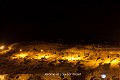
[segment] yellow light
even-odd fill
[[[51,56],[44,56],[45,58],[49,58]]]
[[[37,54],[33,56],[33,59],[40,59],[41,57],[41,55],[39,54]]]
[[[114,60],[110,63],[114,64],[118,63],[118,60],[116,59]]]
[[[40,59],[42,57],[36,56],[35,55],[34,59]]]
[[[5,76],[4,75],[0,75],[0,80],[5,80]]]
[[[41,55],[37,55],[39,56],[34,56],[34,59],[38,59],[45,58],[49,58],[51,56]]]
[[[73,60],[80,60],[80,57],[75,57],[77,58],[73,57],[69,56],[70,57],[64,57],[61,59],[66,59],[70,61]]]
[[[21,54],[17,54],[16,57],[17,57],[20,58],[18,57],[23,58],[25,57],[29,54],[22,53]]]
[[[4,49],[4,46],[1,46],[0,48],[1,50]]]
[[[110,59],[108,59],[103,62],[105,63],[110,63]]]
[[[43,49],[40,51],[43,52]]]

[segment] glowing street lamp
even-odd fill
[[[101,78],[105,79],[106,78],[106,74],[102,74],[101,77]]]
[[[22,50],[23,49],[20,49],[20,53]]]
[[[6,47],[3,46],[1,46],[0,49],[2,50]]]
[[[43,52],[43,49],[41,49],[41,52]]]

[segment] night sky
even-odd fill
[[[31,41],[36,41],[34,40],[40,41],[38,40],[47,41],[53,40],[56,41],[61,41],[78,42],[84,40],[89,42],[100,41],[120,41],[120,7],[119,3],[115,3],[110,1],[98,2],[92,1],[94,2],[89,2],[87,1],[83,2],[80,0],[78,1],[69,1],[65,2],[59,1],[48,1],[34,2],[36,1],[28,2],[24,2],[20,1],[14,2],[8,1],[10,2],[4,2],[0,3],[0,13],[1,11],[0,20],[0,41],[3,42],[12,42]]]

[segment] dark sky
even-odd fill
[[[115,3],[111,1],[97,2],[93,1],[93,2],[88,1],[84,1],[84,2],[80,0],[76,1],[70,1],[70,0],[66,2],[58,1],[52,1],[54,2],[49,1],[37,2],[33,1],[25,2],[19,2],[21,1],[14,2],[8,1],[10,2],[4,2],[0,3],[0,13],[1,11],[0,20],[0,41],[11,42],[24,41],[43,40],[55,40],[72,41],[76,41],[85,40],[90,42],[95,41],[111,41],[115,40],[116,41],[120,41],[120,7],[119,3]]]

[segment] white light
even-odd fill
[[[20,49],[20,53],[22,50],[23,49]]]
[[[43,52],[43,49],[40,51]]]
[[[106,75],[104,74],[101,75],[102,78],[106,78]]]

